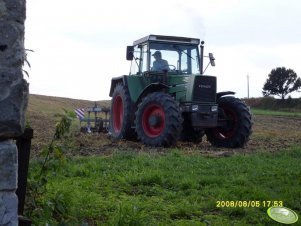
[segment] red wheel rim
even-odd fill
[[[150,137],[156,137],[160,135],[163,131],[165,127],[165,113],[163,109],[160,105],[156,104],[149,104],[145,109],[142,116],[142,127],[146,135]],[[157,117],[159,122],[158,121],[157,125],[151,125],[149,121],[150,117]]]
[[[215,134],[222,139],[230,139],[235,133],[237,129],[238,125],[238,120],[237,115],[232,109],[228,108],[223,108],[225,114],[227,119],[229,120],[231,124],[229,127],[230,128],[225,128],[219,127],[215,129]]]
[[[119,95],[114,98],[113,107],[113,127],[115,132],[117,133],[121,131],[123,120],[123,116],[124,112],[123,107],[123,101],[121,96]]]

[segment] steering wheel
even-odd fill
[[[169,67],[173,67],[174,68],[170,69],[175,71],[176,70],[176,66],[172,65],[168,65]]]

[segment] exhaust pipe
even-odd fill
[[[201,40],[200,51],[200,72],[201,76],[203,73],[203,65],[204,51],[204,43],[206,42],[202,41]]]

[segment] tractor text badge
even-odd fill
[[[270,207],[267,211],[268,216],[275,221],[276,221],[283,224],[292,224],[298,221],[298,215],[292,210],[288,208],[284,207]]]

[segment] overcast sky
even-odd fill
[[[262,96],[262,87],[268,75],[273,68],[282,66],[292,69],[301,77],[301,1],[297,0],[175,0],[168,1],[160,0],[147,1],[143,0],[111,1],[87,0],[27,0],[27,13],[25,43],[26,48],[35,51],[28,53],[28,59],[31,65],[31,69],[25,68],[29,73],[30,93],[37,94],[92,100],[110,99],[109,94],[111,78],[127,74],[130,68],[130,62],[125,59],[126,46],[131,45],[133,41],[150,34],[170,35],[200,38],[205,41],[205,53],[213,52],[216,59],[216,67],[207,69],[206,74],[217,76],[218,86],[218,91],[231,90],[237,92],[237,97],[247,97],[247,75],[250,75],[250,97],[257,97]],[[294,93],[292,97],[300,97],[301,93]]]

